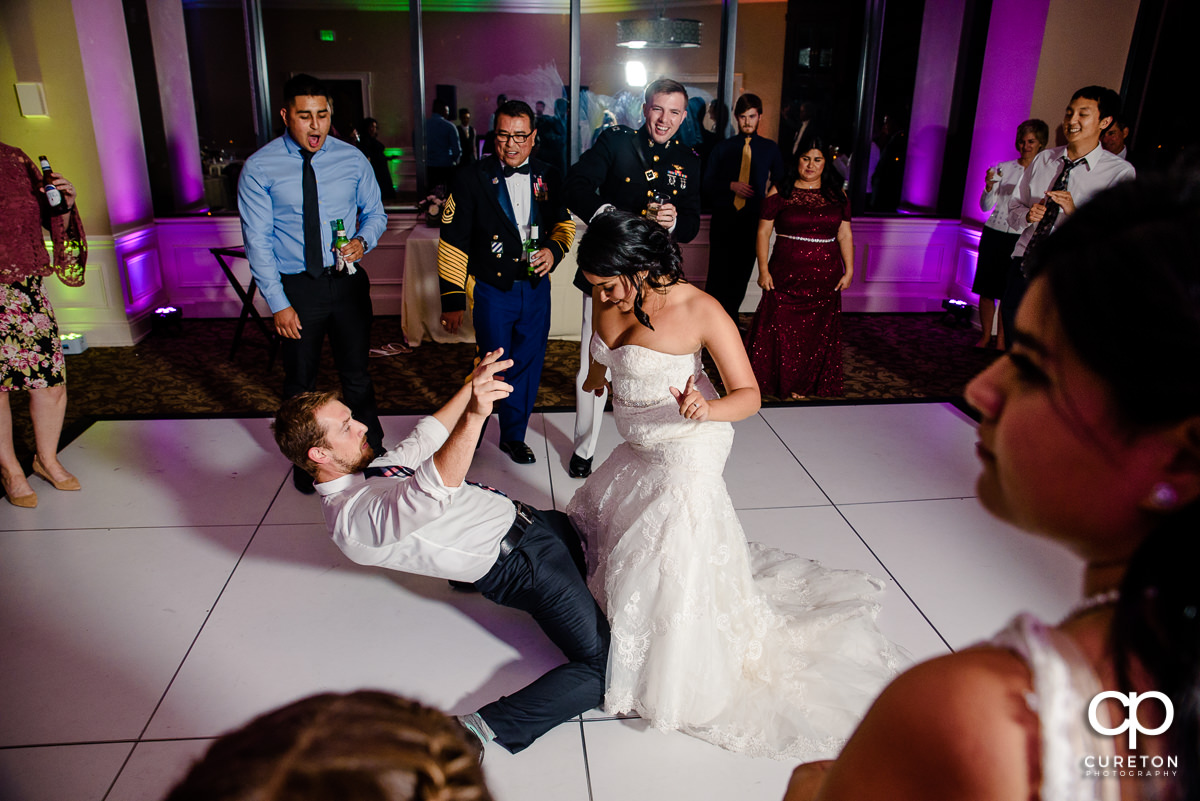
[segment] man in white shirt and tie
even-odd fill
[[[342,552],[356,563],[470,583],[492,602],[528,612],[568,660],[518,691],[459,719],[485,743],[493,739],[512,753],[519,752],[551,728],[602,703],[609,638],[608,621],[591,596],[584,579],[584,558],[578,534],[562,512],[535,510],[492,489],[465,481],[478,438],[494,403],[510,394],[512,387],[497,376],[512,368],[512,361],[495,352],[485,354],[467,382],[443,408],[419,421],[413,433],[377,459],[365,438],[366,429],[332,393],[305,393],[284,401],[272,426],[279,449],[296,465],[313,475],[331,537]]]
[[[1065,110],[1062,128],[1067,143],[1065,147],[1047,148],[1037,155],[1026,169],[1009,202],[1008,221],[1011,229],[1022,233],[1013,252],[1006,291],[1001,306],[1005,331],[1012,331],[1016,312],[1027,285],[1023,263],[1040,241],[1093,196],[1119,182],[1134,177],[1135,171],[1132,165],[1101,147],[1101,137],[1113,122],[1121,101],[1115,91],[1101,86],[1089,86],[1076,91]]]

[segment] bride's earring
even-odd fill
[[[1166,482],[1158,482],[1152,489],[1150,499],[1151,506],[1157,510],[1166,511],[1174,509],[1178,502],[1178,494],[1176,489],[1170,484]]]

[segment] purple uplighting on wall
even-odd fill
[[[168,299],[163,294],[163,283],[159,263],[157,237],[153,226],[114,236],[114,249],[122,269],[126,314],[135,317]]]
[[[204,182],[200,158],[200,149],[183,11],[181,3],[160,3],[148,3],[147,11],[152,20],[153,42],[160,97],[169,150],[175,203],[178,210],[199,208],[204,203]]]
[[[198,136],[190,139],[175,139],[171,144],[171,162],[175,175],[175,187],[178,201],[183,208],[193,208],[202,204],[205,198],[204,191],[204,181],[200,166]],[[192,132],[196,130],[193,125]]]
[[[1014,144],[1017,125],[1029,117],[1050,0],[1007,0],[993,4],[983,68],[962,209],[963,220],[981,223],[989,216],[978,207],[987,167],[1017,157]],[[1048,120],[1053,130],[1054,121]]]
[[[915,79],[907,158],[905,167],[901,209],[916,213],[933,213],[936,208],[952,102],[954,95],[955,70],[947,68],[957,59],[964,14],[964,0],[934,0],[926,4],[920,40],[920,52]]]
[[[97,148],[99,152],[109,217],[114,231],[154,220],[143,138],[140,124],[134,77],[128,51],[129,46],[121,0],[75,0],[73,6]]]

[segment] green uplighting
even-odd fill
[[[334,30],[319,30],[318,35],[319,41],[326,42],[334,42],[336,39],[336,34]]]

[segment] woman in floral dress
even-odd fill
[[[36,445],[32,471],[60,490],[79,490],[79,482],[58,460],[57,451],[66,409],[65,365],[53,310],[43,287],[43,277],[54,274],[70,287],[83,284],[87,242],[75,204],[75,189],[67,179],[52,172],[53,183],[64,198],[69,211],[52,215],[43,187],[42,173],[38,165],[19,149],[0,142],[0,219],[4,219],[7,236],[0,240],[0,480],[9,503],[22,508],[35,508],[38,500],[14,449],[9,392],[27,389]],[[50,230],[54,245],[53,262],[44,244],[42,229]]]

